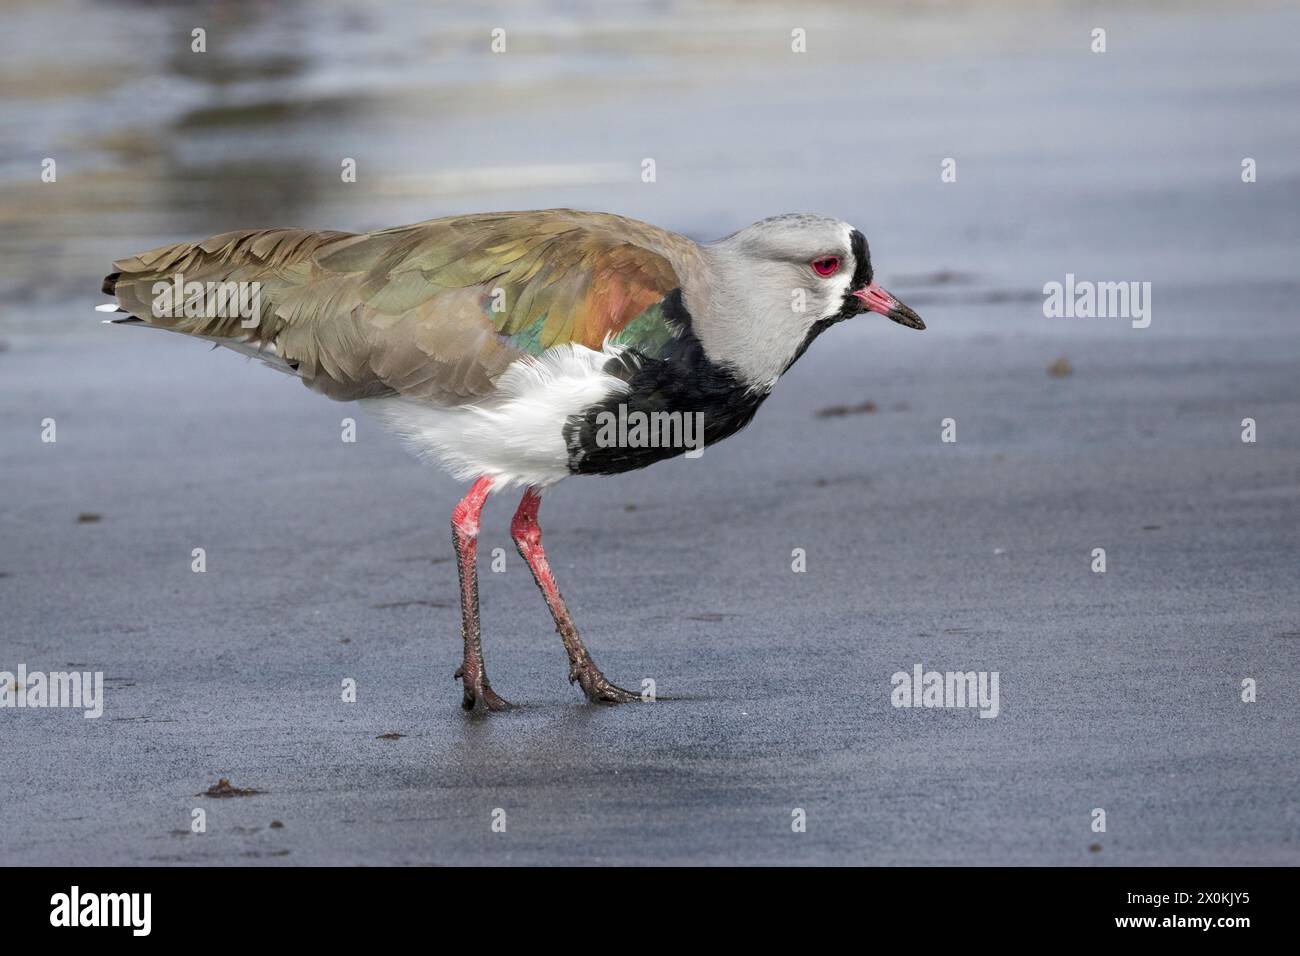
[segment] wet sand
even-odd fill
[[[814,79],[702,92],[685,141],[659,138],[662,189],[650,195],[607,184],[467,194],[428,201],[369,193],[305,198],[293,222],[355,229],[471,208],[572,204],[633,214],[704,237],[783,209],[820,209],[858,222],[871,240],[879,278],[927,319],[921,334],[870,317],[828,332],[783,381],[750,428],[702,455],[617,478],[565,482],[541,514],[555,571],[597,662],[624,687],[654,679],[660,702],[612,709],[588,706],[566,680],[566,661],[541,599],[507,536],[513,499],[489,502],[480,549],[485,651],[494,686],[520,709],[478,720],[459,711],[457,584],[446,521],[460,488],[417,464],[353,406],[331,404],[262,366],[164,333],[96,326],[90,307],[109,259],[185,234],[160,214],[95,220],[72,242],[70,219],[28,225],[51,243],[59,286],[20,318],[9,295],[0,372],[0,459],[9,493],[0,509],[0,670],[103,670],[105,716],[60,710],[0,711],[0,859],[18,864],[792,863],[1154,865],[1300,862],[1296,793],[1300,780],[1300,410],[1295,207],[1300,194],[1300,71],[1284,40],[1300,23],[1293,10],[1185,13],[1109,14],[1111,60],[1070,53],[1087,21],[1062,13],[1033,45],[1010,39],[860,69],[864,108],[843,124],[800,113]],[[1152,323],[1043,317],[1041,287],[1066,276],[1153,282]],[[891,674],[924,668],[1000,673],[1000,715],[891,707]],[[636,169],[635,129],[672,129],[672,103],[630,119],[611,102],[594,109]],[[538,147],[553,161],[623,162],[612,150],[559,146],[559,135]],[[186,206],[184,228],[244,215],[213,200]],[[264,793],[225,800],[198,796],[221,778]],[[8,238],[6,276],[37,259]],[[939,158],[958,157],[958,183],[939,183]],[[1259,160],[1259,183],[1240,183],[1241,156]],[[188,832],[194,807],[207,809],[207,833]],[[345,416],[358,420],[356,444],[338,440]],[[1258,702],[1240,702],[1241,680],[1258,681]],[[39,441],[45,417],[57,420],[57,443]],[[1244,417],[1257,421],[1258,441],[1239,440]],[[791,833],[793,809],[807,811],[807,833]],[[1095,547],[1107,549],[1107,572],[1090,571]],[[190,571],[195,547],[207,550],[207,572]],[[1107,832],[1089,829],[1096,807],[1107,810]],[[790,571],[794,548],[807,552],[807,572]],[[939,440],[947,417],[957,420],[957,442]],[[339,699],[346,678],[357,681],[356,704]],[[488,570],[500,546],[507,570]]]

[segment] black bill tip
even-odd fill
[[[918,330],[926,330],[926,325],[919,315],[909,307],[901,303],[897,303],[894,307],[889,310],[886,314],[889,319],[901,325]]]

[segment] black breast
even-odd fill
[[[691,327],[691,317],[683,303],[680,290],[675,290],[661,303],[665,320],[678,332],[657,357],[630,351],[608,361],[604,371],[629,383],[627,394],[611,396],[570,419],[564,430],[571,471],[577,474],[612,474],[636,469],[725,439],[748,424],[768,393],[751,391],[730,369],[710,361]]]

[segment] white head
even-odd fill
[[[687,277],[682,293],[694,320],[693,327],[710,359],[732,368],[751,388],[767,391],[818,334],[834,323],[865,312],[877,312],[913,329],[926,328],[918,315],[875,284],[867,244],[861,232],[839,220],[810,215],[790,214],[763,220],[703,248],[703,273]]]

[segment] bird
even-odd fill
[[[544,598],[569,660],[569,678],[593,704],[632,703],[643,698],[609,681],[593,661],[562,596],[542,545],[539,511],[542,495],[570,476],[620,474],[724,440],[749,423],[781,377],[827,328],[864,313],[877,313],[907,328],[924,330],[922,318],[877,283],[864,233],[839,219],[809,214],[778,214],[706,243],[623,216],[568,208],[451,216],[367,233],[280,228],[226,232],[201,241],[175,243],[115,261],[101,288],[115,300],[97,308],[124,314],[107,322],[161,328],[212,342],[260,360],[330,399],[357,402],[415,453],[471,486],[452,511],[451,526],[460,587],[462,707],[496,712],[513,706],[492,688],[483,659],[476,560],[481,515],[490,494],[523,488],[510,528],[512,537]],[[636,429],[636,418],[682,427],[655,442]],[[690,449],[686,448],[692,422],[700,426]]]

